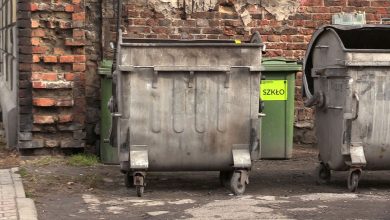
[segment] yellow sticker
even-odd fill
[[[236,39],[235,42],[235,44],[241,44],[241,40]]]
[[[261,100],[266,101],[283,100],[287,100],[288,95],[287,92],[288,89],[287,80],[262,80],[260,86],[260,94]]]

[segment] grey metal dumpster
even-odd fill
[[[261,43],[246,43],[237,41],[161,40],[141,40],[120,38],[117,57],[116,86],[117,90],[114,98],[113,117],[117,117],[117,139],[121,169],[126,175],[127,183],[132,180],[137,189],[138,197],[143,194],[146,171],[220,171],[221,181],[228,184],[234,194],[242,194],[248,181],[248,172],[252,165],[251,161],[259,158],[259,147],[258,133],[260,122],[258,117],[261,56]]]
[[[305,78],[304,82],[308,99],[307,106],[316,106],[316,134],[318,142],[320,164],[317,170],[318,183],[326,183],[330,181],[331,170],[340,171],[350,171],[348,177],[348,188],[352,191],[356,190],[363,169],[370,170],[390,170],[390,164],[390,40],[390,25],[384,25],[342,26],[335,25],[321,27],[314,35],[308,48],[304,66]],[[314,95],[309,91],[314,91]]]

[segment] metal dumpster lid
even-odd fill
[[[349,31],[353,30],[360,31],[365,31],[369,32],[375,30],[385,30],[390,32],[390,25],[380,24],[367,24],[365,25],[325,25],[321,27],[313,34],[310,42],[308,45],[305,56],[303,66],[303,71],[304,75],[308,78],[307,80],[309,85],[307,86],[312,87],[312,83],[310,79],[311,74],[310,74],[312,66],[311,59],[312,53],[315,45],[317,41],[324,32],[328,30],[333,30],[339,38],[343,50],[356,51],[360,50],[359,49],[347,48],[345,47],[344,42],[340,39],[340,35],[336,32],[339,31]],[[371,51],[380,51],[380,49],[373,49],[371,50],[364,50],[368,52]],[[390,49],[386,49],[387,52]],[[384,51],[383,48],[382,51]]]
[[[202,47],[206,46],[215,47],[221,47],[219,46],[228,47],[263,47],[263,43],[253,43],[245,41],[237,40],[222,40],[218,39],[214,40],[204,39],[195,39],[197,40],[189,39],[152,39],[126,38],[122,38],[121,46],[146,47]]]
[[[267,71],[284,72],[289,71],[287,72],[297,71],[301,71],[302,67],[298,64],[296,60],[288,59],[287,59],[283,57],[266,57],[262,59],[262,71]]]

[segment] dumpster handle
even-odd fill
[[[386,21],[390,21],[390,18],[381,18],[380,23],[381,24],[385,23],[383,22]]]
[[[358,117],[359,108],[359,104],[360,100],[358,95],[356,91],[353,93],[353,98],[356,99],[355,115],[351,120],[353,121],[357,119]]]

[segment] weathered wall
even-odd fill
[[[188,0],[124,0],[122,27],[128,37],[141,38],[197,39],[239,39],[248,40],[254,31],[259,31],[267,47],[267,56],[282,56],[302,60],[304,56],[307,44],[316,28],[324,24],[329,24],[333,13],[365,11],[368,23],[377,23],[381,17],[389,17],[390,7],[390,1],[366,0],[262,0],[200,0],[196,1]],[[296,108],[295,115],[296,123],[295,141],[305,143],[311,143],[315,141],[313,134],[313,110],[304,107],[302,99],[302,87],[301,83],[302,73],[297,73]],[[107,59],[112,57],[112,49],[108,47],[110,41],[115,41],[115,25],[111,1],[103,0],[104,45],[104,55]]]
[[[20,0],[18,18],[20,58],[19,69],[19,84],[20,124],[19,145],[20,149],[41,148],[77,148],[84,147],[86,143],[93,144],[97,137],[95,133],[99,118],[99,79],[97,75],[97,63],[103,58],[112,58],[113,51],[109,44],[115,40],[116,32],[114,6],[117,1],[109,0],[25,0]],[[390,1],[362,0],[228,0],[124,0],[122,27],[128,37],[147,38],[192,39],[249,39],[253,31],[259,31],[267,47],[267,56],[283,56],[296,59],[302,59],[308,42],[315,29],[323,24],[330,23],[332,14],[342,12],[366,11],[368,23],[375,23],[382,17],[389,17]],[[297,74],[296,126],[306,128],[298,130],[296,140],[302,142],[312,142],[312,136],[305,134],[311,128],[312,110],[303,107],[301,96],[301,73]]]
[[[19,3],[18,23],[19,31],[19,47],[20,51],[19,68],[20,73],[19,78],[20,127],[19,144],[19,149],[42,148],[53,148],[57,147],[66,148],[80,148],[85,146],[86,103],[85,86],[86,57],[85,48],[86,41],[85,36],[85,8],[83,0],[50,1],[46,0],[24,0]]]

